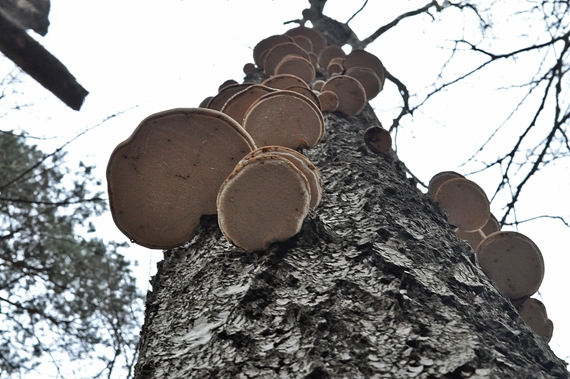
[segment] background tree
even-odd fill
[[[102,181],[94,177],[93,167],[79,162],[77,168],[71,169],[71,164],[65,160],[65,145],[46,155],[30,143],[30,137],[3,128],[0,132],[0,378],[24,376],[38,369],[46,376],[46,366],[39,363],[51,362],[53,373],[59,377],[109,377],[118,371],[120,377],[129,377],[134,362],[141,297],[137,289],[129,264],[118,250],[122,245],[112,242],[107,244],[100,238],[86,236],[96,231],[90,220],[108,209],[99,187]],[[14,97],[18,97],[17,76],[10,74],[2,81],[3,112],[15,111]]]
[[[434,205],[415,188],[416,181],[406,179],[406,168],[395,155],[383,157],[372,156],[363,145],[361,135],[368,126],[380,124],[370,107],[362,115],[352,118],[335,114],[327,116],[327,137],[317,148],[305,152],[323,174],[325,193],[321,206],[308,217],[299,236],[259,254],[244,254],[237,251],[222,237],[213,219],[205,220],[194,239],[186,246],[166,253],[147,301],[147,316],[142,336],[137,377],[183,376],[188,377],[478,377],[568,377],[565,364],[554,356],[546,344],[524,326],[510,302],[497,292],[476,266],[472,250],[457,240]],[[310,1],[311,7],[300,22],[308,20],[326,35],[330,43],[363,46],[366,39],[358,39],[346,25],[325,16],[323,10],[326,1]],[[402,95],[403,105],[397,112],[391,129],[395,131],[404,115],[423,106],[424,102],[459,80],[436,84],[435,89],[415,106],[410,101],[413,93],[388,67],[388,76]],[[472,11],[479,18],[482,12],[472,3],[433,3],[401,15],[379,30],[378,36],[407,18],[453,9]],[[510,204],[519,201],[515,190]],[[503,222],[512,210],[507,207]]]

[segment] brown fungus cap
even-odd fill
[[[339,105],[337,110],[349,116],[353,116],[359,114],[364,108],[366,104],[366,95],[364,89],[358,80],[348,76],[342,75],[331,77],[324,85],[321,91],[332,91],[339,97]]]
[[[331,60],[326,67],[327,71],[330,75],[337,74],[341,74],[344,72],[344,68],[343,64],[344,58],[337,57],[332,59]]]
[[[264,65],[263,63],[265,72],[269,75],[274,75],[276,74],[275,70],[278,65],[286,56],[291,55],[298,56],[303,58],[310,62],[310,58],[307,52],[303,48],[292,42],[287,43],[283,43],[275,46],[269,50],[265,56]]]
[[[238,92],[228,99],[220,111],[225,113],[242,125],[245,114],[252,104],[263,95],[275,91],[275,89],[262,85],[252,85]]]
[[[347,56],[343,49],[339,46],[333,45],[324,47],[321,51],[318,56],[318,63],[321,67],[326,69],[333,58],[341,58],[343,59]]]
[[[346,70],[345,75],[350,76],[358,80],[363,86],[365,90],[367,100],[370,100],[376,97],[382,89],[382,84],[376,73],[372,69],[360,67],[354,67]]]
[[[351,53],[347,55],[344,61],[344,68],[348,70],[354,67],[364,67],[372,69],[377,75],[380,81],[382,89],[385,81],[385,69],[382,63],[379,58],[372,54],[364,50],[357,50],[352,51]]]
[[[484,191],[474,182],[464,178],[455,178],[444,182],[439,188],[436,194],[436,200],[439,207],[447,212],[447,218],[449,223],[465,231],[474,231],[480,229],[486,224],[490,214],[490,207],[488,199]]]
[[[299,232],[309,209],[310,197],[309,187],[306,177],[288,160],[279,156],[261,156],[241,161],[221,186],[217,197],[218,221],[221,230],[226,238],[235,245],[248,252],[258,251],[268,249],[271,243],[289,239]]]
[[[312,43],[312,52],[318,55],[320,52],[327,44],[326,38],[317,30],[313,28],[309,28],[304,26],[300,26],[295,28],[288,30],[285,34],[293,37],[301,35],[306,37],[310,39]]]
[[[318,96],[314,91],[303,86],[292,86],[287,88],[286,89],[286,90],[296,92],[310,99],[316,106],[320,108],[320,104]]]
[[[311,39],[303,35],[297,35],[292,37],[295,43],[301,47],[306,51],[309,53],[313,51]]]
[[[221,89],[219,93],[215,96],[212,99],[208,105],[208,108],[220,111],[228,100],[234,95],[239,92],[252,85],[252,83],[246,83],[244,84],[232,84],[225,87]]]
[[[315,69],[310,61],[304,58],[294,55],[287,55],[279,62],[275,68],[274,74],[278,75],[281,74],[291,74],[301,78],[304,82],[308,84],[312,82],[315,78],[316,73]]]
[[[500,230],[500,225],[498,221],[495,216],[491,213],[489,219],[483,228],[481,229],[484,234],[487,235],[491,234]]]
[[[262,83],[264,85],[272,88],[284,90],[292,86],[304,86],[309,88],[306,82],[297,76],[290,74],[281,74],[275,75],[269,78],[265,79]]]
[[[287,35],[274,35],[266,38],[261,41],[254,47],[253,52],[253,56],[255,64],[259,67],[263,68],[263,64],[264,60],[262,57],[263,53],[266,53],[272,48],[276,45],[287,42],[294,42],[293,38]]]
[[[435,196],[441,185],[446,181],[451,179],[460,178],[464,178],[464,176],[458,173],[451,171],[445,171],[438,173],[431,178],[428,187],[428,194],[431,200],[435,201]]]
[[[311,85],[312,89],[317,91],[321,92],[323,85],[324,87],[325,81],[323,80],[319,80],[321,79],[313,81]]]
[[[480,230],[473,231],[471,232],[464,231],[460,228],[456,229],[456,233],[457,237],[468,242],[471,247],[475,250],[476,250],[478,246],[485,238],[485,234]]]
[[[311,100],[300,94],[292,91],[281,90],[264,95],[255,102],[247,112],[244,118],[244,127],[259,147],[273,145],[285,146],[293,149],[302,148],[312,148],[318,144],[324,135],[324,120],[322,114],[318,108]]]
[[[537,334],[542,337],[549,343],[553,333],[553,322],[548,318],[546,308],[540,300],[532,298],[527,298],[519,308],[519,313],[527,325]]]
[[[323,187],[322,181],[318,170],[310,161],[306,156],[292,149],[281,146],[263,146],[251,152],[244,157],[243,160],[250,159],[257,156],[278,155],[288,160],[295,165],[295,167],[303,173],[307,179],[309,184],[311,199],[309,207],[313,209],[319,204],[322,197]]]
[[[544,262],[541,252],[531,239],[520,233],[512,231],[500,231],[489,235],[480,243],[477,249],[477,258],[482,269],[489,279],[493,280],[504,295],[512,299],[517,299],[534,294],[539,288],[544,276]]]
[[[339,105],[339,99],[336,93],[329,91],[321,91],[318,96],[320,105],[321,112],[333,112],[337,110]]]
[[[108,193],[112,216],[118,228],[130,239],[140,245],[155,249],[167,249],[176,247],[190,240],[201,216],[216,213],[216,198],[220,185],[233,170],[237,162],[256,147],[252,139],[238,123],[221,112],[200,108],[175,109],[154,114],[144,119],[129,138],[117,146],[111,155],[107,168]]]
[[[378,154],[388,154],[391,148],[392,144],[392,139],[390,133],[385,129],[381,127],[376,126],[372,126],[366,130],[363,137],[365,143],[370,150]]]
[[[245,75],[249,75],[254,73],[257,70],[254,64],[252,63],[246,63],[243,67],[243,71]]]

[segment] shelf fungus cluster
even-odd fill
[[[254,62],[244,65],[244,73],[262,75],[261,83],[239,83],[230,79],[220,86],[216,95],[205,99],[198,108],[173,109],[151,115],[142,121],[129,138],[116,147],[109,160],[107,175],[110,207],[116,225],[133,242],[152,249],[167,249],[179,246],[190,240],[202,216],[217,214],[221,231],[228,240],[245,251],[267,250],[271,243],[286,240],[298,233],[308,212],[319,204],[323,192],[321,179],[317,169],[299,150],[314,148],[326,134],[323,112],[339,111],[349,116],[360,114],[368,100],[376,96],[383,88],[385,77],[384,69],[379,59],[363,50],[355,50],[347,55],[339,46],[328,46],[324,36],[314,29],[299,26],[283,34],[266,38],[255,46],[253,54]],[[380,153],[387,153],[391,144],[390,136],[377,128],[365,134],[366,143]]]
[[[485,274],[494,281],[501,292],[512,300],[519,310],[521,316],[534,332],[549,341],[552,335],[553,327],[552,321],[548,319],[544,305],[538,300],[529,298],[538,291],[544,276],[544,262],[540,250],[527,236],[514,231],[500,231],[500,225],[491,213],[488,199],[484,191],[475,183],[454,172],[448,171],[436,174],[430,181],[427,194],[447,213],[448,222],[457,227],[456,232],[459,238],[467,241],[475,250],[479,264]]]

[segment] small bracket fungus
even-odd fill
[[[318,95],[312,90],[307,88],[308,87],[300,86],[292,86],[287,88],[286,89],[286,90],[296,92],[306,97],[310,100],[320,109],[320,103]]]
[[[344,68],[343,64],[344,58],[338,57],[331,59],[326,67],[327,71],[330,75],[338,74],[342,74],[344,72]]]
[[[261,41],[254,47],[253,52],[253,56],[255,64],[259,67],[263,68],[264,57],[262,57],[263,53],[267,53],[270,49],[279,44],[289,42],[294,42],[293,38],[287,35],[274,35],[266,38]]]
[[[382,89],[382,85],[376,73],[372,69],[361,67],[354,67],[346,70],[345,75],[350,76],[356,79],[361,83],[365,90],[367,100],[370,100],[376,97]]]
[[[324,85],[321,91],[332,91],[339,97],[339,105],[337,110],[349,116],[353,116],[359,114],[364,108],[366,104],[366,95],[363,87],[358,80],[348,76],[342,75],[331,77]]]
[[[220,111],[228,100],[234,95],[239,92],[247,88],[253,84],[251,83],[244,84],[232,84],[225,87],[221,89],[219,93],[215,96],[212,99],[208,105],[208,108]]]
[[[304,26],[300,26],[289,30],[285,32],[285,36],[286,35],[293,37],[301,35],[306,37],[310,39],[312,44],[312,52],[318,55],[320,52],[327,44],[326,38],[316,29],[310,28]]]
[[[500,225],[498,221],[495,216],[491,213],[489,219],[485,225],[481,230],[485,235],[489,235],[500,230]]]
[[[321,80],[314,80],[311,85],[312,89],[316,91],[321,92],[322,88],[325,83],[325,81]]]
[[[304,49],[307,53],[311,53],[313,51],[311,39],[303,35],[297,35],[292,37],[295,43]]]
[[[439,188],[435,197],[439,207],[447,212],[448,222],[453,225],[467,232],[479,230],[486,224],[490,214],[490,207],[488,199],[484,191],[474,182],[464,178],[456,178],[445,181]]]
[[[112,216],[118,228],[130,239],[143,246],[154,249],[167,249],[176,247],[190,240],[201,216],[216,213],[216,197],[220,186],[234,168],[237,162],[256,147],[254,142],[241,126],[227,115],[214,110],[199,108],[175,109],[154,114],[144,119],[129,138],[117,146],[111,155],[107,169],[108,192]]]
[[[296,76],[300,78],[308,84],[312,82],[315,78],[316,73],[314,67],[310,61],[304,58],[294,55],[287,55],[279,62],[275,68],[274,74],[291,74]]]
[[[533,298],[529,298],[523,302],[519,309],[519,313],[527,325],[538,335],[544,338],[549,343],[553,333],[553,322],[548,318],[546,308],[541,301]]]
[[[269,75],[274,75],[276,74],[275,70],[278,65],[285,57],[289,55],[298,56],[310,62],[310,58],[307,52],[295,43],[289,42],[291,43],[283,43],[275,46],[269,50],[265,57],[264,64],[263,64],[265,72]]]
[[[306,178],[288,159],[275,155],[261,156],[241,161],[232,173],[224,182],[220,188],[217,199],[218,221],[221,230],[228,240],[245,251],[252,252],[266,249],[274,242],[287,240],[299,232],[309,209],[310,199],[309,185]]]
[[[308,181],[311,197],[309,208],[314,209],[319,204],[322,196],[323,188],[322,181],[318,170],[310,161],[306,156],[292,149],[281,146],[264,146],[253,151],[246,155],[243,159],[244,160],[259,156],[278,155],[288,160],[295,165],[295,167],[303,173]]]
[[[428,187],[428,194],[431,200],[435,202],[435,196],[441,185],[446,181],[451,179],[460,178],[464,178],[464,176],[458,173],[451,171],[443,171],[433,176],[430,180]]]
[[[537,246],[527,237],[520,233],[512,231],[500,231],[489,235],[480,243],[477,249],[477,258],[482,269],[489,279],[493,280],[501,292],[511,299],[517,299],[534,294],[539,288],[544,275],[544,263],[542,255]]]
[[[480,230],[478,230],[470,232],[465,231],[461,229],[457,228],[456,233],[457,237],[468,242],[468,244],[473,248],[471,249],[476,250],[479,245],[485,238],[485,234]]]
[[[359,50],[357,49],[348,54],[345,59],[343,64],[345,69],[348,70],[354,67],[363,67],[372,69],[377,75],[380,80],[380,90],[382,90],[385,80],[385,69],[382,63],[379,58],[372,54],[364,50]]]
[[[244,127],[251,136],[258,146],[278,145],[294,149],[301,148],[312,148],[318,144],[324,135],[324,119],[319,109],[311,100],[300,94],[292,91],[282,90],[264,95],[255,102],[247,112],[244,118]]]
[[[326,69],[333,58],[341,58],[343,59],[347,56],[343,49],[339,46],[333,45],[324,47],[321,51],[318,56],[318,63],[322,68]]]
[[[392,143],[392,139],[390,133],[382,127],[372,126],[366,130],[363,137],[365,143],[370,150],[378,154],[386,154],[390,151]]]
[[[333,112],[337,110],[339,105],[339,99],[336,93],[329,91],[321,91],[318,96],[320,105],[321,112]]]
[[[268,78],[263,81],[262,84],[271,88],[284,90],[292,86],[304,86],[309,88],[306,82],[300,78],[294,75],[290,74],[278,74],[280,75],[275,75]]]
[[[255,101],[266,94],[275,91],[274,89],[263,85],[252,85],[238,92],[228,99],[221,109],[222,112],[228,115],[242,125],[246,112]]]

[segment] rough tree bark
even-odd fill
[[[307,218],[300,233],[291,240],[273,245],[268,251],[251,254],[241,252],[227,242],[218,228],[215,217],[204,218],[194,238],[186,246],[166,252],[147,298],[146,317],[139,348],[140,354],[135,374],[136,378],[409,378],[567,378],[565,363],[554,355],[546,343],[526,326],[509,300],[500,294],[478,267],[473,249],[457,238],[441,212],[406,176],[404,164],[393,154],[379,156],[368,151],[362,139],[365,129],[380,122],[368,105],[364,112],[352,118],[335,113],[325,115],[327,130],[325,138],[316,148],[305,153],[320,170],[325,188],[322,203]],[[330,20],[325,20],[328,39],[344,34],[331,31]]]

